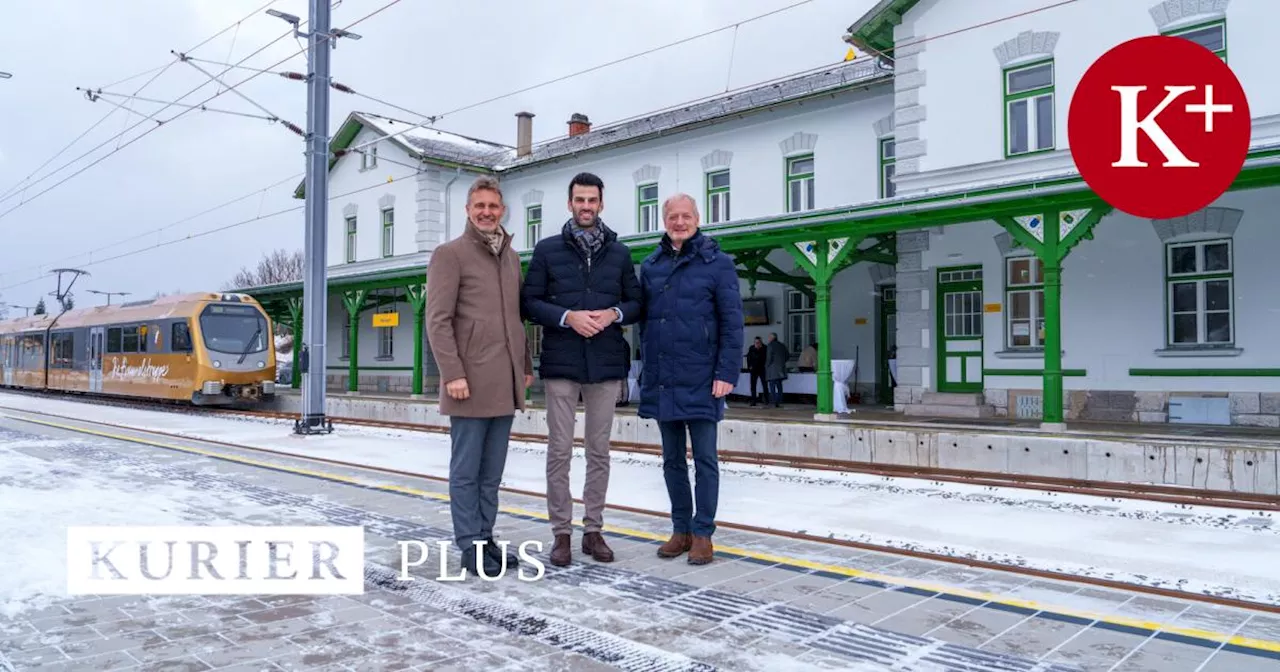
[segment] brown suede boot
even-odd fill
[[[690,550],[691,546],[691,536],[687,533],[673,533],[670,539],[657,550],[658,557],[667,558],[674,558]]]
[[[584,534],[582,542],[582,551],[597,561],[606,563],[614,561],[614,553],[607,545],[601,533],[597,532],[588,532]]]
[[[700,565],[710,563],[713,558],[714,550],[710,537],[694,536],[692,542],[692,546],[689,552],[688,561],[689,564]]]
[[[550,560],[553,565],[562,567],[570,564],[572,556],[571,549],[571,535],[563,534],[561,535],[556,535],[554,544],[550,554]]]

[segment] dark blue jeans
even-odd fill
[[[778,405],[782,404],[784,391],[784,381],[780,379],[769,381],[769,389],[770,393],[769,398],[769,402]]]
[[[665,422],[659,423],[663,447],[663,472],[670,500],[674,533],[691,533],[697,536],[711,537],[715,530],[715,517],[718,500],[719,482],[717,447],[717,422],[698,420]],[[696,497],[691,492],[685,448],[691,443],[694,462],[696,483]],[[694,508],[696,498],[696,514]]]
[[[472,548],[474,540],[491,538],[497,511],[499,489],[507,457],[510,433],[514,415],[490,418],[450,417],[450,433],[452,441],[449,482],[450,506],[455,540],[460,549]]]

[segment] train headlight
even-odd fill
[[[257,367],[261,369],[261,368],[265,368],[265,362],[261,361],[257,362]]]
[[[213,363],[213,367],[216,368],[221,368],[221,364],[220,360],[214,360]]]

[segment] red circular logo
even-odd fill
[[[1138,217],[1162,219],[1184,216],[1208,206],[1231,186],[1247,156],[1251,133],[1251,117],[1244,89],[1228,66],[1209,49],[1183,38],[1150,35],[1125,42],[1104,53],[1083,75],[1073,95],[1069,109],[1068,138],[1074,161],[1083,179],[1099,197],[1117,209]]]

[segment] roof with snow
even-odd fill
[[[366,112],[352,112],[331,141],[331,149],[335,154],[330,166],[349,149],[360,131],[368,127],[396,142],[414,157],[426,161],[442,162],[492,172],[505,172],[580,153],[643,140],[655,136],[711,123],[721,119],[851,88],[890,78],[893,74],[878,57],[864,57],[819,70],[803,73],[594,128],[587,133],[560,138],[535,145],[529,155],[518,157],[514,147],[495,143]],[[303,183],[295,190],[295,197],[303,197]]]
[[[791,76],[740,90],[684,104],[631,119],[592,128],[588,133],[558,139],[534,146],[531,153],[494,166],[499,171],[516,169],[578,153],[641,140],[658,135],[709,123],[724,118],[796,101],[816,95],[826,94],[892,77],[892,72],[884,67],[879,58],[865,57],[819,70]]]

